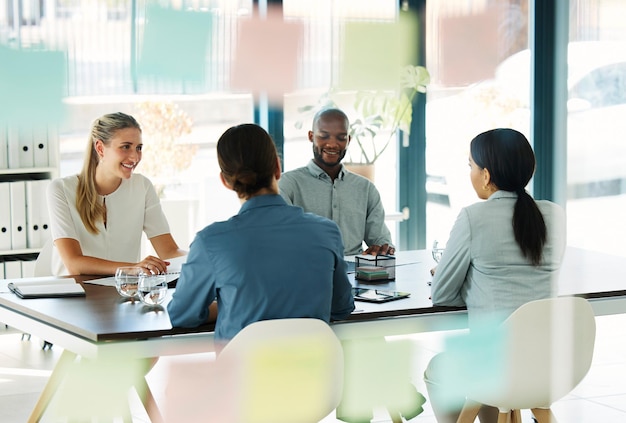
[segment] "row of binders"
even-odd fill
[[[45,127],[38,128],[36,127],[12,127],[0,126],[0,169],[11,169],[47,167],[54,165],[54,160],[52,154],[53,149],[56,144],[57,133],[53,128]]]
[[[46,179],[44,180],[35,180],[4,182],[0,182],[0,251],[41,248],[50,236],[50,229],[49,216],[46,198],[46,191],[51,181]]]
[[[29,261],[12,261],[0,262],[0,279],[14,279],[27,278],[34,277],[35,267],[35,260]]]

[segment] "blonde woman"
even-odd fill
[[[91,129],[82,171],[77,175],[56,179],[51,183],[47,194],[50,213],[52,238],[54,242],[53,261],[53,273],[57,275],[70,274],[110,275],[115,273],[117,267],[134,265],[142,267],[148,273],[164,273],[169,263],[166,259],[186,254],[174,241],[155,190],[149,179],[134,172],[142,157],[142,132],[139,124],[132,116],[119,112],[105,115],[95,120]],[[150,255],[140,259],[142,231],[146,233],[158,257]]]

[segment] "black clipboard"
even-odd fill
[[[352,289],[354,300],[359,301],[378,303],[383,303],[387,302],[401,299],[409,297],[410,293],[406,292],[394,291],[390,291],[377,289],[354,287]]]

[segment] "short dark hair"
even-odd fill
[[[315,115],[312,122],[312,128],[314,131],[320,119],[331,117],[332,118],[340,118],[346,121],[346,125],[349,125],[349,119],[347,115],[341,109],[335,108],[326,108],[318,111]]]
[[[223,177],[233,188],[240,198],[248,198],[260,190],[271,186],[273,176],[277,169],[277,151],[271,136],[260,126],[253,124],[242,124],[230,128],[224,132],[218,141],[217,146],[218,161]]]

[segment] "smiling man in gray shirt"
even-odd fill
[[[384,222],[385,214],[379,193],[374,184],[367,179],[348,171],[341,162],[345,155],[350,141],[348,117],[340,109],[324,109],[316,114],[313,121],[312,130],[308,132],[308,137],[312,144],[314,157],[307,166],[284,173],[279,181],[280,193],[287,203],[302,207],[306,211],[334,220],[339,227],[343,238],[345,255],[368,254],[395,254],[395,249],[391,242],[390,232]],[[363,251],[363,242],[367,243],[367,249]]]

